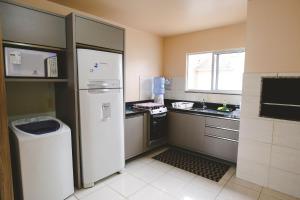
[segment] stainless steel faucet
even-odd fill
[[[202,108],[203,110],[207,109],[206,102],[205,104],[205,99],[203,97],[202,102]]]

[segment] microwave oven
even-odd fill
[[[53,78],[54,77],[58,77],[57,54],[58,53],[26,49],[9,47],[4,47],[5,63],[5,73],[6,77],[49,77]]]

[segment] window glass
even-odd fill
[[[210,90],[211,88],[212,65],[212,53],[206,53],[202,54],[192,54],[188,56],[188,81],[188,88],[192,90]]]
[[[219,54],[218,57],[218,76],[217,89],[220,90],[242,90],[242,81],[244,69],[244,64],[245,54],[246,53],[243,52],[239,53],[231,53]]]
[[[217,92],[236,91],[238,92],[242,90],[242,79],[244,70],[245,52],[240,50],[235,50],[237,51],[219,52],[202,53],[194,54],[187,54],[187,90],[200,91],[213,91]]]

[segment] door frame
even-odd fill
[[[10,148],[9,139],[8,122],[7,113],[6,94],[6,90],[4,72],[3,52],[2,43],[2,38],[1,23],[0,25],[0,200],[12,200],[14,199],[13,194],[12,171],[11,167]]]

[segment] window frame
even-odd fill
[[[218,84],[219,70],[219,66],[218,61],[219,63],[219,58],[218,58],[220,54],[240,53],[245,52],[245,48],[235,48],[237,49],[232,49],[216,51],[208,51],[200,52],[186,53],[186,61],[185,90],[186,93],[202,93],[219,94],[238,95],[242,95],[242,90],[220,90],[217,88]],[[188,89],[188,64],[188,57],[191,55],[200,54],[204,54],[207,53],[212,53],[212,59],[211,74],[211,89],[209,90],[200,90]],[[215,68],[215,62],[217,62],[217,66]],[[216,59],[213,57],[217,56],[217,58]]]

